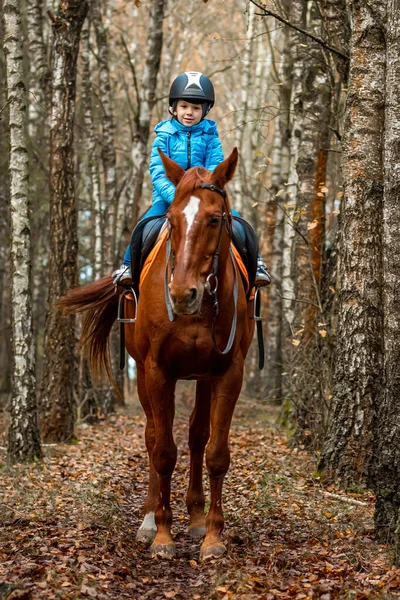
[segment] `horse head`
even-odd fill
[[[169,286],[170,297],[173,310],[176,315],[191,315],[199,313],[205,289],[213,290],[217,285],[217,269],[222,269],[228,256],[231,233],[231,217],[228,197],[224,189],[226,183],[233,178],[238,159],[237,149],[235,147],[229,157],[217,166],[213,174],[202,167],[194,167],[186,171],[159,150],[168,179],[177,186],[175,197],[167,214],[170,225],[171,263],[171,276]]]

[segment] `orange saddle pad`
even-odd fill
[[[152,263],[158,254],[160,250],[162,245],[168,234],[168,230],[166,228],[161,234],[154,247],[151,251],[146,259],[141,272],[140,278],[139,289],[148,273]],[[241,258],[239,253],[233,244],[231,243],[232,251],[238,268],[242,277],[244,284],[246,295],[249,290],[249,281],[247,271],[245,266]]]

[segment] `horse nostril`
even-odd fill
[[[189,303],[192,304],[196,301],[197,297],[197,288],[194,287],[190,289],[189,294]]]

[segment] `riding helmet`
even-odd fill
[[[213,86],[209,78],[201,72],[185,72],[176,77],[171,86],[169,96],[169,104],[175,111],[178,100],[185,100],[192,103],[203,104],[203,119],[213,106],[215,101],[215,95]]]

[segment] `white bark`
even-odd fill
[[[241,58],[242,67],[241,86],[241,98],[240,111],[238,114],[238,121],[236,132],[236,138],[235,142],[239,152],[240,160],[238,168],[238,174],[233,181],[234,197],[234,206],[238,211],[242,213],[245,204],[247,188],[247,178],[249,175],[249,160],[252,161],[252,154],[248,147],[247,141],[251,142],[251,132],[247,123],[249,116],[249,99],[253,89],[252,82],[253,70],[253,65],[252,61],[254,42],[255,16],[256,8],[254,4],[249,3],[247,8],[248,12],[245,46]],[[249,136],[250,140],[246,140],[247,136]]]
[[[103,139],[102,144],[102,157],[104,170],[105,186],[104,202],[106,206],[104,228],[104,252],[103,267],[104,273],[111,272],[116,265],[116,239],[115,235],[116,225],[116,217],[118,210],[117,183],[114,116],[113,111],[112,92],[109,66],[108,17],[102,15],[100,0],[92,0],[91,10],[96,33],[97,45],[97,56],[99,64],[99,90],[101,103]]]
[[[90,48],[90,31],[89,20],[87,19],[84,24],[81,36],[82,76],[82,97],[84,108],[85,138],[85,145],[89,172],[92,214],[94,249],[93,274],[93,279],[100,277],[102,273],[102,253],[103,247],[102,224],[102,213],[100,183],[98,145],[95,132],[94,125],[92,105],[92,92],[91,73],[93,69]]]
[[[45,120],[46,108],[46,93],[45,78],[47,71],[47,61],[46,50],[43,38],[43,22],[42,8],[43,4],[41,0],[27,0],[27,29],[29,45],[29,68],[30,72],[29,85],[29,96],[28,100],[29,108],[29,134],[32,140],[38,141],[36,137],[44,138],[43,124]]]
[[[386,54],[382,13],[384,4],[373,5],[350,0],[352,24],[350,72],[343,150],[343,171],[344,193],[341,212],[340,265],[340,287],[337,341],[335,355],[335,381],[332,416],[324,451],[325,464],[348,481],[365,481],[371,457],[371,445],[376,406],[382,384],[382,335],[381,256],[382,208],[383,191],[382,138],[384,127],[385,75]]]
[[[295,49],[292,71],[292,84],[290,106],[291,125],[290,152],[290,161],[285,210],[283,257],[282,287],[283,305],[283,315],[291,331],[294,317],[295,283],[293,278],[292,267],[292,254],[294,245],[297,197],[299,180],[297,169],[302,131],[302,117],[300,108],[302,89],[302,62],[297,33],[291,32],[289,36],[290,47]],[[302,4],[297,0],[293,8],[293,22],[301,23]]]
[[[9,106],[9,119],[10,145],[9,164],[11,220],[12,300],[12,320],[13,382],[10,415],[8,458],[12,462],[35,459],[40,456],[40,441],[37,420],[37,413],[35,387],[35,358],[32,319],[31,300],[31,234],[28,207],[28,161],[26,131],[27,104],[23,73],[22,27],[18,0],[4,0],[4,50],[6,58],[7,84],[7,99]]]

